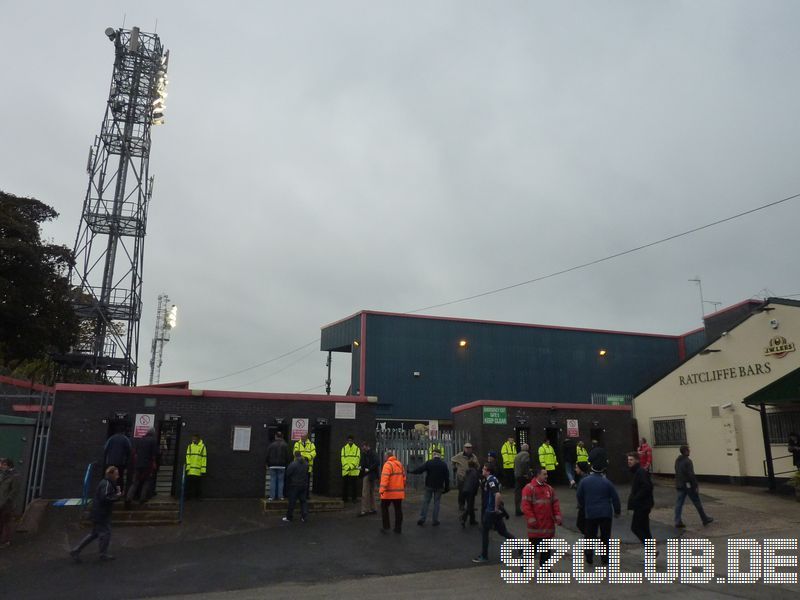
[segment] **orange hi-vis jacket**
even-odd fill
[[[403,465],[398,461],[396,457],[392,456],[383,464],[380,482],[379,492],[381,500],[404,499],[405,495],[406,474]]]

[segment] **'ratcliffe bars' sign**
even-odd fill
[[[774,356],[777,358],[782,358],[790,352],[794,352],[796,348],[794,342],[788,342],[783,336],[775,336],[770,339],[769,344],[764,350],[764,356]]]

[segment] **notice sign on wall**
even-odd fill
[[[293,418],[292,423],[291,440],[299,440],[303,435],[307,435],[309,432],[309,420],[306,418]]]
[[[507,411],[506,407],[495,407],[483,406],[483,424],[503,425],[507,425]]]
[[[575,438],[579,437],[579,427],[577,419],[567,419],[566,422],[567,433],[567,437],[571,438]]]
[[[235,451],[250,451],[251,427],[247,426],[233,426],[233,432],[232,449]]]
[[[134,425],[134,438],[144,437],[150,429],[155,427],[155,414],[136,414]]]
[[[335,419],[356,419],[356,403],[344,403],[336,402],[335,405]]]

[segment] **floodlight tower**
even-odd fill
[[[158,36],[133,28],[129,30],[108,28],[104,32],[114,45],[115,57],[109,95],[100,132],[89,152],[87,167],[89,181],[74,250],[76,263],[71,272],[71,283],[81,291],[75,298],[75,307],[83,325],[80,340],[61,361],[62,365],[83,370],[92,374],[93,380],[116,383],[127,386],[136,385],[144,248],[148,207],[153,191],[153,179],[149,170],[152,125],[163,125],[169,51],[165,51]]]
[[[163,350],[164,344],[170,340],[170,333],[177,323],[177,305],[170,305],[170,300],[167,294],[159,294],[158,301],[155,332],[151,348],[150,372],[149,385],[158,384],[160,380],[160,371],[163,361]]]

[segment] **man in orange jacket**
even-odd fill
[[[403,521],[402,502],[405,496],[406,475],[404,467],[395,456],[393,450],[388,450],[385,455],[386,460],[382,469],[379,491],[381,503],[381,509],[383,525],[381,532],[387,534],[390,528],[389,506],[394,505],[395,523],[394,532],[400,535]]]

